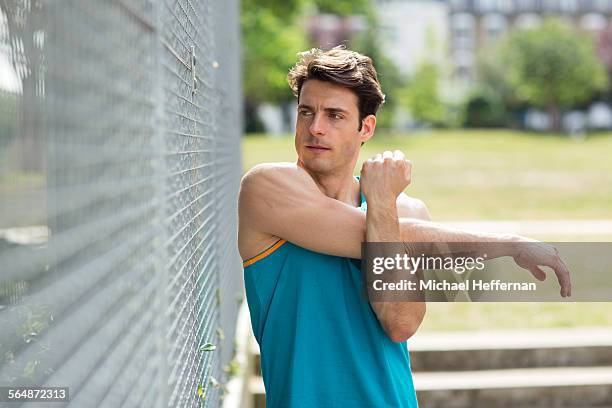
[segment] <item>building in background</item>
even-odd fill
[[[467,84],[467,90],[475,83],[477,74],[476,66],[478,53],[500,39],[508,32],[513,30],[538,27],[548,17],[558,18],[583,31],[592,33],[597,38],[612,26],[612,1],[608,0],[449,0],[449,9],[450,45],[449,54],[453,64],[453,82]],[[563,118],[564,128],[571,133],[581,133],[584,128],[612,128],[612,109],[606,103],[593,103],[586,111],[574,111],[566,113]],[[548,114],[531,108],[524,117],[524,125],[530,129],[543,130],[548,128],[549,121]]]
[[[307,23],[307,30],[311,43],[322,49],[329,49],[340,44],[347,42],[363,31],[367,29],[368,24],[365,16],[360,15],[340,16],[332,14],[317,14],[308,18]]]
[[[413,74],[420,64],[424,62],[432,62],[438,65],[443,65],[447,63],[448,24],[448,6],[444,1],[424,0],[413,1],[391,0],[378,0],[378,13],[383,51],[390,58],[395,61],[402,74],[409,75]]]
[[[457,80],[472,83],[476,80],[476,57],[479,50],[504,36],[510,30],[525,28],[533,28],[539,26],[545,17],[556,17],[566,21],[578,28],[598,34],[612,25],[612,1],[608,0],[448,0],[449,10],[450,46],[449,53],[454,66],[453,75]]]
[[[477,78],[477,62],[479,53],[491,46],[513,30],[538,27],[546,17],[556,17],[584,31],[591,32],[599,38],[606,31],[612,33],[612,0],[376,0],[382,40],[381,45],[388,56],[395,61],[402,73],[408,76],[412,75],[417,67],[425,61],[434,63],[441,68],[440,92],[445,101],[458,102],[464,99],[475,86]],[[567,129],[589,128],[612,128],[612,111],[606,103],[595,103],[585,112],[573,112],[564,119]],[[544,129],[547,124],[547,114],[533,110],[525,116],[526,127]]]

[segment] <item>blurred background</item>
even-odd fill
[[[450,0],[446,1],[318,0],[104,0],[0,0],[0,385],[70,385],[72,402],[67,407],[171,407],[264,406],[264,390],[243,296],[241,263],[236,248],[236,201],[240,176],[258,162],[294,161],[293,137],[296,104],[285,79],[299,52],[315,47],[326,49],[342,44],[373,58],[387,101],[379,112],[376,136],[362,147],[360,162],[386,149],[402,149],[413,163],[413,183],[405,192],[426,202],[434,221],[465,228],[517,233],[548,241],[612,241],[612,3],[608,0]],[[409,344],[419,401],[423,407],[612,407],[612,303],[430,303],[423,326]]]
[[[279,1],[243,1],[242,11],[245,136],[242,143],[243,172],[260,162],[295,161],[293,142],[296,102],[286,83],[286,73],[296,61],[298,52],[314,47],[328,49],[341,44],[373,58],[387,100],[379,112],[375,137],[364,145],[355,173],[359,172],[361,162],[384,150],[401,149],[413,163],[413,182],[405,192],[426,202],[434,221],[469,229],[517,233],[548,241],[608,241],[612,240],[612,140],[611,79],[612,2],[605,0],[459,0],[437,1],[364,0],[360,1],[293,0]],[[504,406],[537,407],[570,406],[612,406],[610,369],[609,347],[612,342],[612,306],[608,303],[432,303],[417,335],[409,343],[419,398],[423,406]]]

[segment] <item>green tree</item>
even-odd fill
[[[443,126],[445,121],[446,110],[439,93],[439,82],[440,74],[439,69],[433,62],[424,62],[418,68],[410,80],[403,93],[403,103],[409,110],[415,120],[436,126]]]
[[[557,20],[547,19],[541,27],[535,29],[521,30],[510,35],[504,48],[503,57],[504,63],[507,68],[507,79],[517,97],[533,105],[547,110],[551,119],[551,130],[559,132],[561,128],[561,109],[585,102],[597,92],[606,88],[608,83],[605,68],[596,55],[595,44],[591,36],[577,31]]]
[[[506,111],[503,102],[498,93],[492,92],[485,88],[481,88],[472,92],[465,103],[463,115],[463,126],[476,128],[491,127],[503,127],[506,123]]]
[[[363,15],[370,19],[372,19],[375,15],[373,5],[371,0],[314,0],[313,3],[316,7],[318,12],[324,14],[334,14],[342,16],[357,15]]]
[[[387,95],[385,106],[379,117],[379,123],[382,127],[389,125],[395,104],[395,91],[399,77],[398,69],[381,52],[378,44],[376,15],[372,0],[242,0],[241,22],[243,34],[243,77],[245,100],[245,113],[247,124],[247,131],[261,130],[257,122],[256,109],[261,103],[267,102],[280,105],[286,114],[293,97],[286,81],[287,72],[297,62],[297,53],[312,47],[308,40],[304,22],[308,16],[319,13],[343,16],[362,15],[367,22],[367,29],[347,43],[350,48],[371,57],[377,69],[383,90]]]
[[[371,58],[377,71],[378,78],[381,85],[382,90],[385,95],[385,102],[379,110],[377,114],[377,128],[388,128],[392,126],[395,111],[398,104],[399,95],[398,90],[402,80],[401,75],[397,67],[381,50],[379,44],[377,24],[375,19],[371,18],[368,23],[368,27],[362,34],[358,36],[349,43],[350,48]]]
[[[261,130],[257,125],[255,110],[260,104],[266,102],[285,105],[292,100],[292,95],[287,83],[286,78],[289,69],[296,63],[297,53],[307,48],[306,35],[299,20],[303,14],[304,4],[302,0],[281,1],[277,0],[256,1],[252,0],[243,0],[241,18],[243,46],[243,81],[247,130]]]
[[[464,101],[463,110],[463,125],[469,127],[521,127],[521,114],[529,105],[524,101],[518,100],[507,77],[507,71],[498,42],[488,47],[483,48],[478,54],[477,69],[477,84]]]

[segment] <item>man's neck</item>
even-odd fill
[[[299,166],[304,168],[311,176],[323,194],[329,197],[345,203],[352,206],[358,206],[360,203],[360,188],[359,183],[355,178],[350,170],[341,173],[329,174],[322,174],[313,172],[303,166]]]

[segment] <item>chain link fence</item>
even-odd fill
[[[237,312],[242,296],[241,266],[236,247],[237,189],[241,172],[239,151],[240,129],[239,2],[205,0],[0,0],[0,386],[68,386],[71,402],[48,406],[93,407],[220,407],[225,383],[232,372],[233,340]],[[6,406],[43,407],[45,403],[10,403]]]

